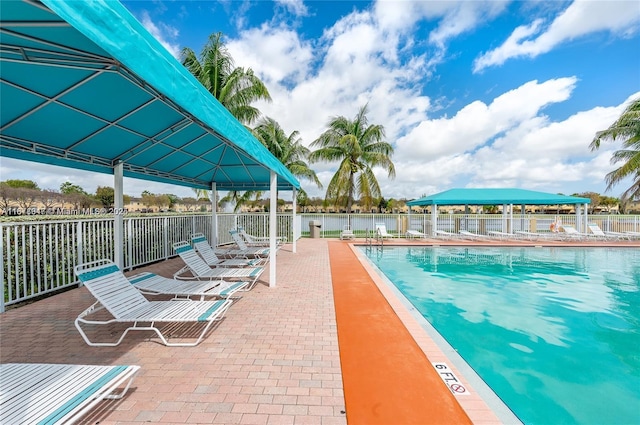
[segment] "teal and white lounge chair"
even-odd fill
[[[191,236],[192,244],[207,264],[211,267],[236,267],[261,266],[266,260],[266,258],[253,258],[255,259],[240,258],[220,259],[218,257],[206,238],[203,233],[196,233]]]
[[[174,274],[174,279],[187,280],[212,281],[226,281],[247,280],[251,281],[246,290],[252,289],[255,285],[257,280],[264,271],[264,267],[248,267],[236,268],[222,267],[212,268],[206,264],[204,260],[196,254],[194,250],[189,243],[185,241],[173,243],[173,247],[186,265]],[[185,275],[188,271],[191,275]]]
[[[198,301],[149,301],[127,279],[117,266],[109,260],[101,260],[79,265],[74,268],[75,274],[98,301],[79,315],[75,322],[76,327],[87,344],[93,346],[115,346],[121,343],[128,332],[132,330],[153,331],[158,335],[163,344],[170,346],[195,346],[200,342],[212,324],[221,319],[231,304],[232,300]],[[179,323],[201,324],[205,326],[195,342],[183,342],[169,343],[156,324]],[[81,325],[108,325],[113,323],[127,323],[131,324],[122,334],[116,342],[91,342]],[[111,319],[90,319],[92,314],[103,309],[108,311],[112,317]]]
[[[148,272],[143,272],[127,278],[141,293],[148,295],[173,295],[175,300],[179,300],[192,299],[192,297],[199,297],[201,301],[207,298],[232,298],[238,291],[246,291],[250,282],[241,281],[235,282],[213,281],[181,281],[164,277]]]
[[[237,230],[229,230],[229,232],[234,242],[237,246],[239,252],[246,256],[261,257],[268,257],[269,253],[269,248],[253,247],[249,247],[242,238]]]
[[[0,424],[66,424],[75,423],[103,400],[121,398],[126,394],[140,366],[105,366],[60,364],[9,363],[0,365]]]
[[[256,247],[257,246],[268,247],[270,244],[270,237],[261,237],[248,234],[242,225],[237,227],[238,232],[245,242],[247,246],[252,246]],[[284,244],[286,238],[280,236],[276,236],[276,245],[278,246]]]

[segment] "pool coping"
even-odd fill
[[[495,393],[426,319],[422,316],[402,293],[385,277],[383,272],[359,249],[365,245],[351,242],[349,246],[387,301],[414,339],[420,348],[431,362],[445,362],[470,393],[466,395],[457,395],[456,399],[474,424],[492,424],[523,425],[517,417]],[[409,244],[393,246],[416,246]],[[420,245],[431,247],[434,245]]]

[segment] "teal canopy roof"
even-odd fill
[[[270,186],[270,171],[276,172],[278,189],[300,188],[298,180],[232,116],[119,2],[103,0],[79,1],[42,0],[37,1],[2,1],[0,8],[0,151],[2,156],[112,174],[114,165],[122,161],[125,176],[197,188],[209,189],[214,181],[219,190],[268,190]]]
[[[407,202],[407,206],[448,205],[501,205],[506,204],[523,205],[553,205],[580,204],[591,203],[591,199],[528,190],[509,188],[477,188],[475,189],[452,189],[426,197]]]

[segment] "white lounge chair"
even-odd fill
[[[203,233],[196,233],[191,235],[191,240],[194,247],[204,260],[210,267],[253,267],[262,265],[266,260],[266,258],[256,258],[252,259],[242,258],[219,259],[218,257],[206,238]],[[182,248],[173,247],[177,250]]]
[[[67,424],[76,422],[102,401],[109,399],[120,399],[126,394],[140,366],[105,366],[61,364],[15,363],[0,364],[0,424]]]
[[[406,234],[406,238],[408,239],[421,238],[426,238],[427,236],[426,234],[417,230],[413,230],[409,229],[411,230],[407,230]]]
[[[446,239],[455,239],[459,237],[461,235],[441,230],[435,230],[434,232],[436,237]]]
[[[615,232],[606,232],[601,229],[598,225],[594,223],[589,223],[588,227],[591,232],[594,236],[603,240],[609,240],[613,239],[615,240],[626,239],[630,239],[628,235],[624,235],[623,233]]]
[[[237,246],[236,252],[238,252],[245,256],[251,256],[255,258],[264,257],[269,257],[269,248],[255,247],[249,247],[242,238],[237,230],[232,229],[229,232],[234,242]],[[278,249],[279,247],[275,248]]]
[[[214,322],[220,320],[231,304],[232,300],[198,301],[148,301],[126,278],[119,268],[109,260],[101,260],[79,265],[73,269],[76,275],[98,301],[79,315],[75,322],[76,327],[87,344],[93,346],[114,346],[119,345],[130,330],[154,331],[164,344],[168,346],[193,346],[197,345]],[[195,342],[169,343],[157,326],[158,323],[179,323],[206,324]],[[91,342],[80,324],[99,325],[108,325],[113,323],[127,323],[132,324],[122,334],[116,342]],[[87,318],[101,309],[105,309],[112,315],[111,319],[93,319]]]
[[[268,247],[270,243],[270,237],[261,237],[252,235],[247,233],[243,226],[238,226],[237,229],[240,235],[245,241],[248,246],[257,246]],[[285,238],[281,236],[276,236],[276,245],[281,245],[285,242]]]
[[[386,225],[385,223],[376,223],[375,226],[375,230],[377,235],[382,238],[394,238],[394,235],[391,234],[387,232]]]
[[[340,234],[340,239],[343,240],[350,240],[355,239],[355,235],[351,229],[350,225],[345,225],[342,230]]]
[[[539,239],[548,240],[558,240],[562,239],[559,233],[543,233],[524,231],[516,231],[516,237],[531,240],[541,240]]]
[[[461,236],[463,238],[475,240],[485,240],[489,239],[487,237],[483,235],[479,235],[465,230],[460,230],[459,233]]]
[[[173,243],[173,247],[186,265],[174,274],[174,279],[187,280],[221,281],[232,280],[251,280],[247,290],[252,289],[255,285],[257,280],[264,271],[264,267],[248,267],[236,268],[220,267],[212,268],[200,257],[195,252],[188,242],[184,241]],[[185,275],[186,272],[190,272],[190,276]]]
[[[489,237],[496,238],[502,240],[513,239],[517,237],[517,235],[510,233],[498,231],[489,231],[487,232]]]
[[[561,228],[564,234],[564,239],[584,240],[589,239],[594,239],[596,235],[578,232],[576,228],[572,226],[568,225],[562,225]]]
[[[192,299],[192,297],[198,297],[202,300],[212,297],[219,298],[232,298],[236,292],[242,291],[246,291],[250,282],[241,281],[235,282],[213,281],[181,281],[164,277],[148,272],[143,272],[126,278],[143,294],[152,295],[172,295],[177,300]]]

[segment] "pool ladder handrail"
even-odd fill
[[[381,234],[379,229],[377,229],[375,233],[375,237],[371,236],[369,228],[366,228],[366,234],[365,241],[369,248],[371,248],[375,239],[375,246],[379,249],[383,248],[384,243],[384,239]]]

